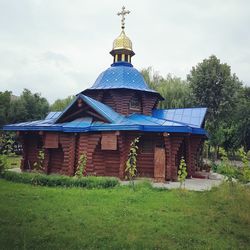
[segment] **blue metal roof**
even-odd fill
[[[111,67],[106,70],[99,75],[92,87],[87,90],[106,89],[129,89],[149,92],[154,93],[160,95],[159,93],[154,90],[150,89],[144,79],[141,73],[136,69],[129,63],[115,63],[111,65]]]
[[[74,105],[78,98],[81,98],[83,101],[84,102],[92,108],[98,113],[103,116],[106,120],[112,123],[120,120],[124,117],[120,114],[116,112],[110,107],[92,98],[82,94],[78,94],[74,100],[71,103],[64,111],[57,115],[55,122],[56,124],[64,114]],[[54,116],[50,118],[54,120]],[[48,114],[47,118],[49,116]]]
[[[157,109],[153,110],[152,115],[154,117],[161,119],[169,120],[182,123],[191,125],[199,127],[201,127],[204,120],[207,109],[208,108],[185,108],[183,109],[180,108],[176,109],[165,109],[167,110]]]
[[[59,117],[62,112],[48,112],[50,113],[46,116],[45,120],[51,119],[55,119]]]
[[[136,131],[159,132],[189,133],[207,135],[206,131],[200,127],[205,115],[206,109],[202,108],[196,109],[186,109],[154,110],[153,116],[149,116],[141,114],[134,114],[127,116],[121,115],[108,106],[85,95],[79,94],[77,98],[66,108],[64,112],[51,113],[43,120],[6,125],[2,128],[5,130],[24,131],[38,131],[42,130],[47,131],[74,132],[108,131],[115,131],[119,130],[124,131]],[[79,97],[99,114],[103,116],[109,122],[107,123],[97,121],[93,121],[93,117],[81,117],[69,122],[58,123],[58,121],[69,109],[76,102]],[[187,116],[187,113],[191,115],[190,120]]]

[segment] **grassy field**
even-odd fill
[[[228,186],[224,185],[209,192],[182,192],[178,190],[166,191],[153,189],[147,184],[142,184],[137,187],[135,192],[128,187],[119,187],[112,189],[90,190],[75,188],[52,188],[13,183],[0,179],[0,249],[7,249],[134,249],[250,249],[250,190],[239,186],[231,190]]]

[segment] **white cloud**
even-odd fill
[[[120,20],[115,14],[125,2],[120,0],[107,0],[103,1],[91,0],[86,1],[78,0],[71,1],[63,0],[0,0],[0,91],[11,90],[16,94],[20,94],[23,88],[28,88],[35,92],[39,92],[51,102],[58,98],[63,98],[69,95],[75,94],[92,85],[100,73],[112,63],[112,59],[109,54],[113,41],[120,31]],[[225,0],[219,1],[179,0],[138,1],[126,0],[126,7],[131,10],[131,14],[126,19],[126,32],[133,42],[136,55],[133,59],[133,65],[139,69],[152,66],[163,75],[170,73],[185,78],[192,66],[213,54],[217,55],[222,61],[228,63],[243,82],[250,85],[250,53],[249,49],[250,39],[249,25],[250,21],[250,2],[246,0]]]

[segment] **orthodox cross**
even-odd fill
[[[124,29],[125,27],[125,15],[130,13],[130,11],[129,10],[125,10],[125,6],[123,6],[122,9],[122,11],[117,13],[118,16],[122,15],[120,16],[122,16],[121,21],[121,28]]]

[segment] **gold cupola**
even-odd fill
[[[121,49],[125,49],[133,51],[132,50],[132,44],[131,40],[127,37],[123,29],[122,31],[118,37],[114,40],[113,45],[113,50]]]
[[[122,17],[121,22],[121,26],[122,30],[119,36],[114,40],[113,45],[112,51],[110,53],[114,58],[113,62],[116,63],[120,62],[124,62],[131,63],[131,57],[135,54],[132,49],[132,43],[125,33],[124,28],[125,30],[125,15],[130,13],[130,11],[124,9],[126,8],[123,5],[122,10],[122,11],[117,13],[117,15]]]

